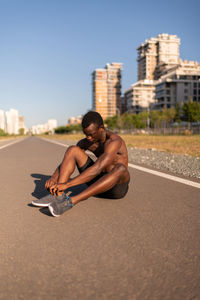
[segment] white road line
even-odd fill
[[[64,144],[56,141],[44,138],[39,138],[45,141],[49,142],[60,145],[60,146],[69,147],[69,145],[68,144]]]
[[[198,188],[200,188],[200,183],[185,179],[171,175],[157,171],[153,170],[143,167],[139,166],[129,163],[128,166],[135,169],[145,172],[161,177],[174,181],[187,185]],[[65,147],[69,147],[70,146],[59,142],[46,139],[44,139],[44,140],[60,145]]]
[[[135,168],[135,169],[152,174],[158,176],[171,180],[184,184],[188,185],[193,187],[200,188],[200,183],[195,182],[178,177],[164,173],[157,171],[142,167],[129,163],[129,167]]]
[[[8,144],[1,146],[0,145],[0,150],[7,147],[17,143],[23,140],[24,140],[24,138],[19,140],[16,141],[16,140]]]

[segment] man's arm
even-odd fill
[[[109,166],[114,163],[113,162],[115,157],[121,145],[121,143],[120,139],[117,139],[112,141],[107,145],[105,147],[104,153],[100,156],[92,166],[87,169],[82,173],[71,180],[71,181],[64,184],[57,184],[55,188],[57,191],[61,191],[73,186],[74,186],[88,182],[94,178],[107,168]]]

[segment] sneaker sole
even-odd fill
[[[49,202],[48,204],[42,204],[32,201],[32,205],[40,207],[48,207],[49,206]]]
[[[49,210],[54,217],[59,217],[61,215],[56,215],[53,211],[53,207],[52,209],[51,205],[48,205]]]

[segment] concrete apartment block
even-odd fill
[[[102,115],[103,119],[113,116],[121,112],[121,77],[122,63],[111,63],[106,65],[104,69],[96,69],[92,74],[92,109],[98,112]]]
[[[156,109],[161,110],[159,109],[175,107],[177,103],[182,104],[187,102],[192,101],[200,102],[200,65],[198,62],[185,60],[186,61],[179,60],[179,64],[168,70],[167,72],[165,71],[158,81],[156,85],[155,93],[156,103],[152,107],[152,109]]]
[[[150,80],[146,79],[137,82],[131,85],[131,86],[125,93],[125,100],[127,107],[128,112],[131,112],[138,113],[144,110],[148,110],[149,106],[153,103],[155,102],[155,85],[153,80]]]
[[[6,116],[6,132],[10,134],[18,134],[19,132],[19,115],[18,111],[14,109],[10,109],[8,112],[7,110],[5,114]]]
[[[46,132],[54,133],[55,128],[58,126],[57,121],[58,120],[52,119],[51,119],[46,122],[48,123],[43,124],[33,125],[30,130],[32,134],[42,134]]]
[[[143,43],[137,48],[138,54],[137,63],[138,61],[138,82],[132,85],[129,89],[125,91],[125,96],[127,107],[128,112],[133,112],[138,113],[145,109],[146,111],[155,101],[155,87],[157,80],[161,75],[161,73],[167,70],[172,67],[177,65],[179,57],[179,53],[180,39],[175,35],[171,35],[164,33],[157,36],[158,37],[153,37]]]
[[[125,91],[125,98],[124,103],[126,103],[128,112],[133,112],[137,113],[145,109],[156,109],[160,110],[164,108],[168,108],[175,107],[177,103],[181,104],[192,100],[199,102],[200,100],[200,66],[198,62],[192,61],[182,61],[179,57],[179,52],[180,40],[176,35],[160,34],[155,38],[151,38],[137,48],[138,54],[138,81]]]
[[[68,119],[68,124],[66,125],[74,125],[81,124],[83,116],[82,115],[78,115],[80,116],[74,117],[73,116]]]
[[[0,129],[5,130],[5,114],[3,110],[0,110]]]

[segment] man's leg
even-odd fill
[[[79,194],[75,196],[71,197],[72,202],[74,205],[83,200],[87,199],[92,196],[99,194],[111,189],[113,187],[117,184],[128,182],[130,178],[129,172],[125,166],[121,164],[117,164],[110,173],[106,174]]]
[[[80,167],[84,166],[84,165],[87,161],[88,157],[85,153],[85,152],[80,149],[80,147],[76,146],[70,146],[67,150],[60,166],[57,168],[58,172],[57,176],[60,183],[65,182],[67,182],[69,178],[74,171],[76,164]],[[33,200],[32,203],[33,205],[38,206],[46,207],[53,201],[53,197],[52,199],[50,194],[41,199]],[[61,196],[64,192],[61,192],[57,194],[57,196]],[[51,189],[52,185],[48,188]]]
[[[87,161],[88,157],[86,153],[77,146],[70,146],[67,150],[65,154],[62,162],[60,168],[60,172],[58,180],[59,183],[63,183],[67,182],[70,177],[74,171],[76,166],[76,164],[80,167],[82,167]]]

